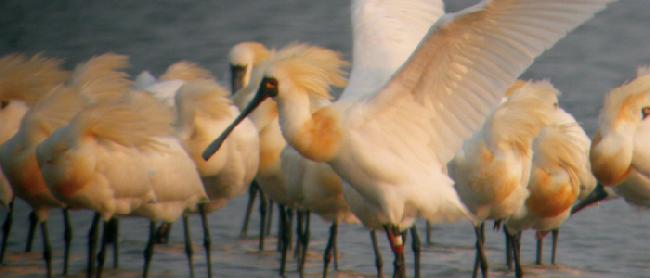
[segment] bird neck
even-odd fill
[[[306,158],[319,162],[326,162],[332,160],[337,154],[340,147],[342,136],[342,131],[340,123],[340,114],[331,106],[326,106],[313,113],[311,108],[309,96],[305,94],[290,98],[278,99],[278,105],[280,118],[279,118],[282,131],[289,144]]]

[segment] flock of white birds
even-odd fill
[[[285,275],[287,251],[294,248],[298,256],[298,272],[302,276],[309,239],[309,216],[313,212],[332,224],[324,258],[323,276],[327,278],[330,261],[337,258],[336,236],[339,223],[363,225],[369,229],[375,251],[378,278],[384,275],[375,231],[385,231],[394,255],[393,277],[406,277],[404,260],[405,232],[411,231],[415,256],[414,276],[419,277],[419,239],[414,224],[417,217],[434,224],[466,220],[475,227],[476,245],[473,276],[489,277],[489,266],[484,249],[484,221],[491,220],[506,233],[508,257],[514,259],[514,275],[520,277],[524,274],[519,259],[521,231],[535,229],[539,243],[551,231],[556,245],[559,227],[574,211],[615,194],[638,206],[650,206],[650,69],[641,67],[636,78],[612,90],[605,98],[597,132],[592,141],[573,117],[560,108],[557,91],[550,82],[516,80],[538,55],[614,0],[487,0],[459,12],[445,14],[442,0],[352,0],[353,49],[350,76],[346,78],[347,63],[339,52],[296,42],[279,50],[252,41],[235,45],[228,56],[231,67],[231,92],[221,86],[210,72],[186,60],[172,65],[159,78],[145,72],[133,80],[124,72],[129,63],[126,56],[109,53],[93,57],[69,72],[61,68],[62,60],[35,55],[10,54],[0,59],[0,202],[9,209],[4,225],[0,261],[4,256],[12,222],[13,201],[17,197],[31,205],[33,225],[40,225],[48,277],[52,276],[52,252],[49,242],[47,221],[49,209],[62,209],[66,223],[64,275],[67,271],[72,230],[68,210],[87,209],[96,213],[89,233],[87,277],[101,276],[108,244],[118,245],[117,219],[128,214],[151,220],[143,273],[146,278],[156,243],[164,240],[169,225],[182,217],[190,275],[194,276],[192,243],[189,234],[188,215],[195,214],[202,219],[208,276],[212,277],[208,216],[254,186],[280,207],[280,275]],[[297,244],[291,244],[292,216],[297,213]],[[344,91],[336,101],[330,92],[337,87]],[[98,249],[100,221],[105,229]]]

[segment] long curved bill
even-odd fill
[[[591,205],[592,204],[596,203],[605,199],[609,196],[609,193],[607,192],[602,184],[598,183],[598,184],[594,190],[583,200],[577,204],[572,208],[571,213],[572,215]]]
[[[207,161],[213,155],[218,151],[223,143],[238,124],[242,121],[252,112],[258,107],[261,102],[271,96],[265,93],[263,88],[261,85],[257,93],[251,101],[247,106],[237,117],[232,124],[227,127],[218,138],[213,141],[204,151],[202,154],[202,158]]]

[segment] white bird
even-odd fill
[[[287,153],[286,142],[282,136],[277,111],[277,106],[273,101],[269,100],[262,103],[259,109],[250,115],[250,119],[254,122],[260,136],[260,166],[256,178],[262,191],[280,206],[282,254],[280,273],[284,274],[287,250],[290,245],[289,233],[291,228],[290,219],[286,219],[287,215],[286,209],[309,208],[302,205],[312,205],[315,203],[303,203],[305,197],[302,193],[303,183],[322,183],[328,175],[322,167],[313,168],[314,176],[307,180],[303,180],[302,171],[286,169],[297,167],[303,169],[306,165],[305,159],[296,153]],[[342,69],[346,64],[339,53],[323,48],[301,44],[292,44],[278,51],[274,51],[270,55],[269,60],[258,66],[253,73],[253,81],[246,87],[235,94],[235,101],[242,106],[249,102],[258,88],[263,69],[278,63],[283,63],[298,79],[297,86],[305,87],[327,98],[331,98],[329,91],[330,86],[341,87],[346,84]],[[299,242],[303,245],[307,243],[306,225],[299,225],[299,236],[305,235]],[[314,99],[312,109],[317,109],[329,101]],[[300,271],[304,265],[304,259],[301,255],[298,262]],[[320,193],[336,194],[337,189],[333,190]],[[294,57],[294,60],[286,60],[285,57]],[[304,219],[299,214],[299,224]],[[328,196],[317,196],[322,200]],[[306,247],[301,250],[306,253]]]
[[[145,94],[127,93],[120,101],[100,102],[81,111],[66,125],[40,144],[37,149],[38,161],[47,184],[55,196],[65,202],[72,209],[90,209],[96,212],[92,225],[91,253],[94,248],[99,218],[107,221],[117,215],[139,215],[151,219],[149,238],[144,254],[145,258],[143,276],[147,277],[153,252],[155,223],[160,221],[170,223],[184,215],[185,232],[188,232],[186,213],[201,211],[198,204],[207,202],[207,197],[194,164],[173,134],[172,126],[173,116],[170,110],[152,97]],[[102,269],[107,239],[105,230],[99,257],[99,274]],[[191,251],[188,255],[191,271],[193,275]],[[188,234],[186,234],[186,248],[191,248]],[[104,90],[97,86],[94,90]]]
[[[386,230],[396,257],[396,275],[404,277],[403,248],[400,232],[412,225],[418,215],[436,223],[471,217],[454,190],[452,181],[443,171],[444,166],[467,138],[481,126],[487,113],[498,103],[508,87],[523,70],[527,68],[542,51],[550,47],[570,30],[585,21],[611,1],[574,1],[494,0],[485,1],[457,13],[447,14],[431,27],[429,32],[408,61],[382,88],[364,96],[350,99],[345,97],[313,113],[309,110],[311,98],[318,97],[295,85],[292,74],[279,67],[271,67],[265,70],[258,93],[238,120],[242,119],[262,101],[270,96],[277,102],[282,131],[288,143],[304,156],[315,161],[326,162],[363,197]],[[203,155],[206,159],[216,150],[227,134],[223,134]]]
[[[132,89],[136,91],[143,91],[150,94],[170,107],[175,107],[176,103],[176,96],[181,87],[188,82],[203,80],[214,80],[212,73],[196,64],[186,61],[180,61],[169,66],[159,79],[147,71],[144,71],[137,76],[132,85]],[[167,223],[163,222],[158,228],[156,232],[156,243],[164,243],[169,241],[169,236],[171,229],[171,223]]]
[[[0,145],[3,144],[17,132],[22,118],[29,108],[21,101],[4,101],[4,100],[0,102],[0,124]],[[14,198],[14,193],[0,166],[0,206],[3,206],[8,209],[3,226],[2,244],[0,248],[0,264],[3,263],[4,255],[6,250],[6,246],[13,220]]]
[[[390,81],[392,77],[411,55],[428,32],[430,27],[445,13],[443,0],[431,1],[410,0],[404,1],[354,0],[351,7],[351,19],[353,39],[352,60],[352,67],[349,83],[341,96],[341,100],[352,101],[373,95]],[[346,182],[344,194],[352,210],[370,231],[370,235],[375,255],[375,262],[378,276],[383,276],[383,260],[377,242],[376,230],[384,229],[374,212],[374,205],[364,200],[360,193],[353,189]],[[413,250],[416,255],[416,276],[418,275],[419,251],[419,239],[414,225],[411,231],[413,235]],[[430,224],[427,220],[427,243],[430,243]]]
[[[557,111],[557,91],[549,82],[525,83],[518,82],[509,90],[512,95],[501,105],[490,114],[480,131],[464,143],[463,147],[449,164],[449,175],[454,179],[456,190],[460,198],[474,217],[474,226],[476,237],[476,262],[480,262],[481,270],[484,277],[488,276],[488,264],[483,248],[484,235],[483,222],[488,219],[505,220],[520,211],[529,194],[528,186],[533,156],[532,143],[541,129],[552,122]],[[475,277],[479,265],[475,263],[474,272]],[[519,267],[517,256],[515,252],[515,261]]]
[[[51,248],[47,228],[47,219],[49,208],[65,208],[65,204],[53,196],[40,173],[40,169],[36,160],[36,146],[48,137],[59,127],[63,126],[77,112],[81,110],[85,99],[91,101],[114,98],[114,93],[130,86],[128,80],[122,78],[126,74],[116,71],[128,65],[127,57],[110,54],[105,54],[91,59],[86,63],[77,67],[67,85],[54,88],[53,93],[35,103],[23,118],[18,132],[0,148],[0,161],[4,172],[12,186],[16,196],[26,201],[33,209],[36,215],[37,223],[40,223],[43,237],[44,257],[46,261],[48,275],[51,275]],[[68,257],[71,237],[71,227],[67,211],[64,209],[66,249],[65,256]],[[54,95],[74,95],[74,101],[62,101]],[[93,88],[105,85],[106,91],[99,94],[93,94]],[[64,263],[64,271],[67,271],[67,258]]]
[[[557,164],[552,174],[561,175],[561,167],[566,168],[564,171],[568,173],[577,175],[577,180],[571,180],[571,182],[577,182],[577,186],[576,190],[577,194],[571,203],[585,199],[593,190],[597,186],[597,181],[591,172],[591,165],[589,159],[589,149],[591,145],[591,141],[574,117],[560,108],[558,118],[554,124],[557,128],[552,128],[544,139],[538,139],[538,144],[545,153],[539,155],[546,158],[540,158],[544,163],[546,168],[551,167],[554,158]],[[551,263],[555,265],[557,256],[557,248],[559,233],[559,226],[567,219],[560,217],[546,219],[542,218],[535,219],[538,224],[532,225],[541,228],[537,228],[537,245],[536,264],[540,265],[543,264],[542,254],[543,238],[549,230],[552,232],[552,242]],[[563,158],[549,152],[552,148],[544,147],[553,144],[570,149],[575,153],[570,160],[564,161],[557,161],[557,158]],[[553,141],[560,138],[558,133],[552,133],[559,128],[566,131],[562,141]],[[534,173],[537,162],[536,153],[533,159],[533,169],[530,173]],[[535,196],[537,191],[531,189],[531,194],[530,198]],[[551,187],[551,185],[544,186],[543,183],[539,183],[541,188]],[[563,209],[562,214],[566,213],[571,210]],[[548,196],[552,198],[554,195],[547,194],[542,196]],[[562,191],[555,190],[557,194]],[[559,188],[557,185],[551,188]],[[538,151],[534,149],[534,154]]]
[[[507,232],[516,236],[518,241],[519,234],[525,229],[537,229],[537,263],[541,264],[542,242],[543,236],[549,231],[553,231],[553,242],[552,263],[555,263],[559,226],[569,217],[572,206],[584,191],[590,192],[596,184],[596,179],[592,174],[588,157],[590,141],[582,128],[578,125],[573,117],[559,108],[552,116],[552,122],[541,130],[534,140],[532,149],[533,155],[529,181],[527,187],[529,194],[523,206],[506,220]],[[519,254],[519,249],[514,253]],[[514,246],[519,247],[518,243]],[[516,262],[520,261],[516,258]]]
[[[247,41],[239,43],[232,47],[229,53],[229,59],[231,92],[234,96],[240,89],[248,87],[254,70],[270,57],[271,51],[264,45],[258,42]],[[267,232],[266,229],[271,227],[271,214],[273,207],[273,202],[267,202],[267,197],[261,193],[260,198],[260,250],[263,250],[264,242],[264,237]],[[256,181],[253,181],[249,187],[248,198],[244,220],[240,233],[240,238],[246,238],[247,234],[249,221],[255,199],[260,189]],[[246,104],[242,104],[241,108]]]
[[[610,196],[621,196],[627,202],[635,206],[650,207],[650,147],[648,143],[650,139],[650,67],[640,67],[635,79],[611,91],[605,98],[603,107],[600,113],[598,128],[592,142],[590,156],[592,171],[599,183],[593,192],[574,208],[574,213],[592,203],[597,202]]]
[[[183,85],[176,96],[177,128],[177,135],[182,142],[183,146],[195,163],[210,201],[206,206],[206,214],[224,207],[229,201],[245,192],[258,171],[259,161],[259,139],[257,130],[251,121],[244,121],[242,128],[233,133],[234,138],[209,160],[205,161],[201,158],[201,153],[211,141],[215,137],[223,131],[240,111],[233,105],[226,90],[212,80],[189,81]],[[205,245],[209,256],[210,241],[206,234]]]
[[[13,54],[0,58],[0,123],[0,145],[10,139],[18,130],[22,118],[29,108],[28,105],[33,105],[36,101],[45,96],[56,86],[61,84],[68,77],[68,73],[60,68],[62,61],[57,59],[46,58],[38,54],[30,58],[20,54]],[[8,207],[13,198],[13,192],[1,169],[0,170],[0,205]]]
[[[38,54],[28,58],[21,54],[11,54],[0,59],[0,123],[0,146],[8,140],[18,131],[21,121],[30,106],[47,95],[54,87],[63,83],[69,76],[68,72],[60,68],[62,60],[44,57]],[[3,260],[7,242],[13,221],[14,193],[9,182],[2,169],[0,169],[0,204],[9,208],[3,227],[3,233],[2,246],[0,250],[0,264]],[[29,217],[30,223],[26,247],[26,252],[31,251],[36,221],[35,213],[31,212]],[[64,263],[64,273],[67,273],[67,259]],[[65,237],[68,243],[69,237]]]

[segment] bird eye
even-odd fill
[[[9,101],[0,101],[0,110],[1,110],[8,106],[9,105]]]
[[[642,119],[646,119],[649,115],[650,117],[650,106],[646,106],[648,107],[643,107],[641,112],[642,114]]]

